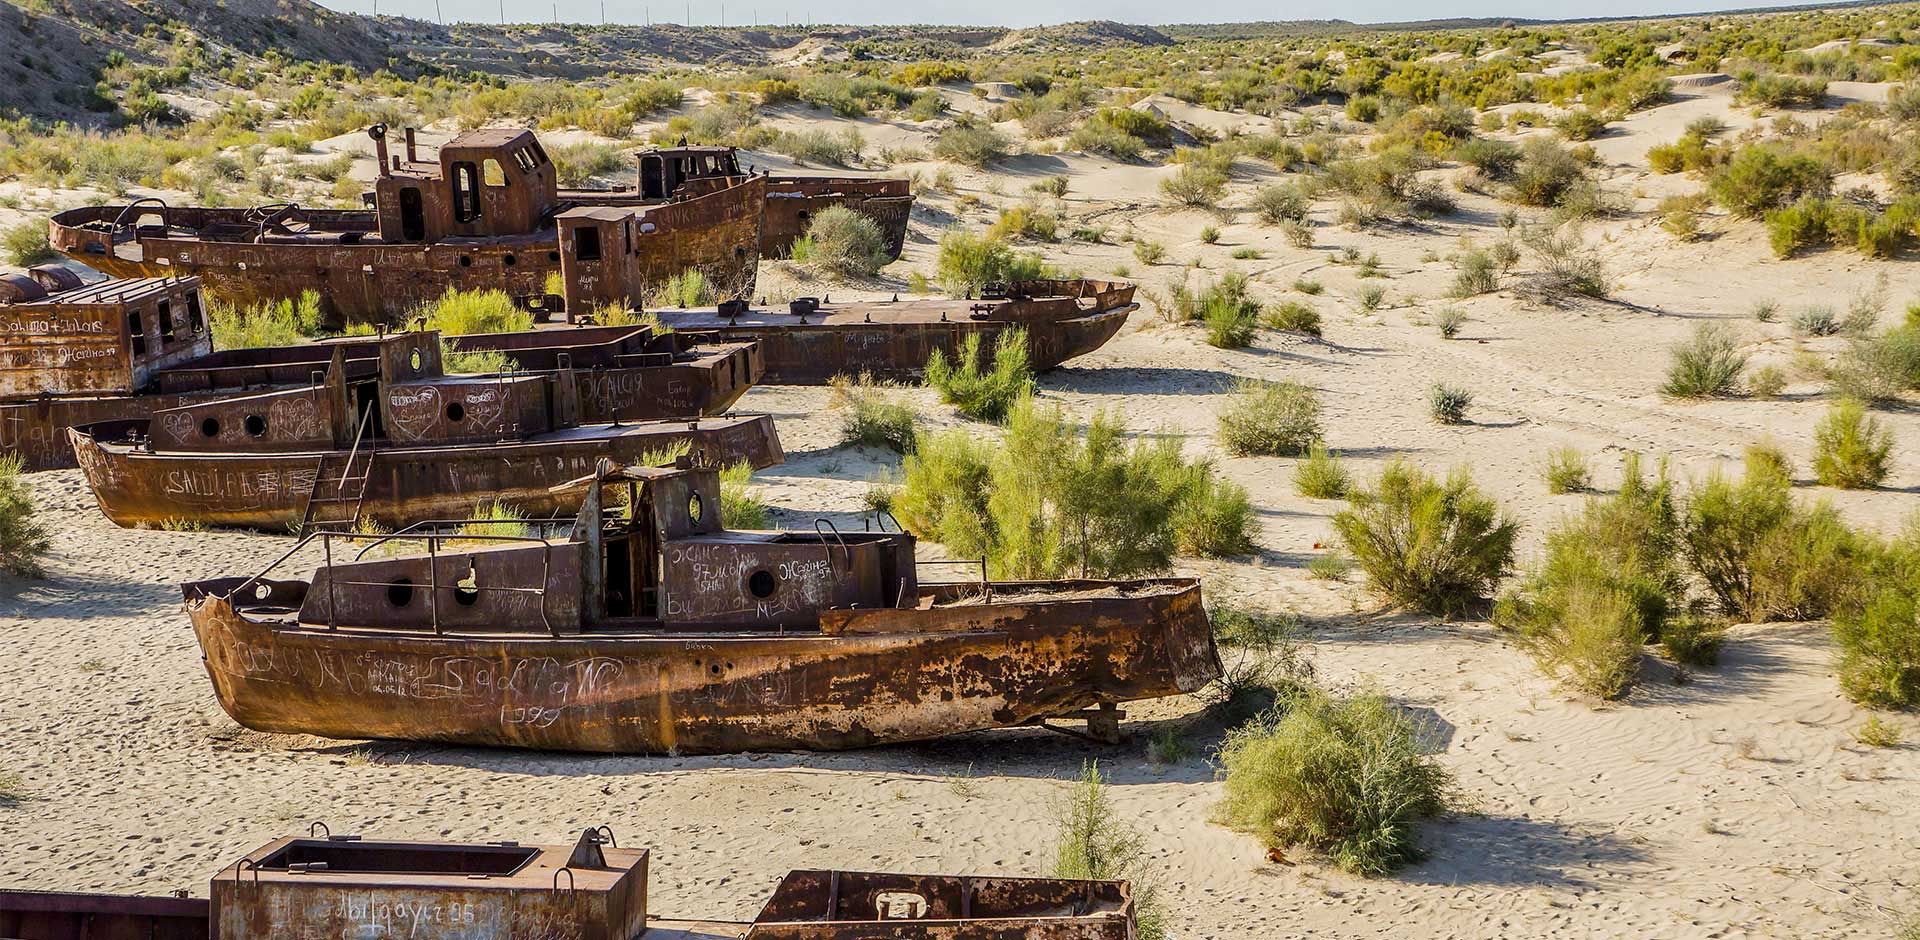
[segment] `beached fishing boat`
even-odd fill
[[[464,843],[377,840],[330,832],[315,822],[306,836],[276,839],[225,865],[211,877],[206,897],[102,894],[0,889],[0,936],[17,940],[285,940],[289,938],[351,938],[355,940],[963,940],[1134,940],[1136,915],[1129,885],[1122,881],[912,874],[831,870],[794,870],[781,879],[752,922],[661,917],[648,907],[649,849],[619,846],[610,827],[587,829],[573,846],[502,842]]]
[[[601,752],[684,753],[850,748],[1063,719],[1085,720],[1096,738],[1118,739],[1121,702],[1197,691],[1221,672],[1196,580],[922,583],[916,559],[912,535],[839,531],[822,519],[811,532],[740,532],[721,527],[719,480],[712,470],[608,465],[562,489],[583,495],[582,507],[567,538],[424,539],[425,552],[395,557],[377,551],[394,543],[335,533],[316,535],[288,553],[321,560],[307,580],[280,579],[280,561],[260,574],[182,585],[218,702],[241,725],[265,731]]]
[[[620,219],[632,233],[624,261],[650,290],[687,271],[699,272],[722,297],[749,297],[762,253],[784,254],[815,212],[844,204],[877,220],[897,258],[913,199],[903,179],[773,176],[742,171],[732,148],[654,148],[636,154],[637,180],[633,189],[573,190],[559,188],[555,167],[535,135],[521,128],[489,128],[462,133],[441,146],[434,161],[419,160],[412,129],[406,129],[404,155],[389,155],[384,124],[371,129],[380,170],[363,209],[321,209],[286,203],[245,208],[179,207],[151,197],[123,205],[77,207],[52,216],[48,233],[53,248],[98,270],[121,277],[200,275],[216,298],[238,304],[263,304],[314,292],[333,322],[399,322],[408,312],[452,289],[501,289],[527,306],[550,311],[561,304],[549,291],[549,277],[562,272],[556,221],[571,213],[596,212]],[[574,284],[560,294],[586,293]]]
[[[1029,360],[1035,370],[1046,370],[1098,349],[1117,334],[1137,305],[1131,283],[1084,280],[1040,280],[996,286],[977,299],[920,299],[836,302],[831,299],[802,298],[780,307],[739,303],[696,309],[655,308],[654,312],[674,331],[713,341],[757,343],[765,365],[765,384],[820,384],[837,375],[871,374],[877,378],[906,381],[920,380],[930,355],[938,349],[952,359],[969,336],[979,336],[982,357],[989,357],[1001,332],[1014,328],[1025,329]]]
[[[68,430],[75,456],[102,511],[120,526],[189,524],[273,529],[351,528],[364,521],[400,526],[431,519],[464,518],[478,505],[496,501],[535,518],[574,513],[580,496],[551,487],[591,470],[604,458],[629,461],[682,448],[701,463],[770,466],[784,459],[770,416],[748,415],[607,424],[584,423],[574,369],[480,375],[446,375],[437,332],[423,331],[315,343],[328,357],[299,384],[153,409],[149,417],[84,425]]]
[[[150,419],[155,413],[280,390],[310,388],[339,353],[350,382],[376,376],[377,339],[362,337],[285,347],[216,351],[199,278],[133,278],[84,284],[70,270],[42,265],[23,275],[0,275],[0,453],[18,453],[34,471],[78,466],[68,430],[76,426]],[[599,327],[458,337],[449,342],[463,352],[498,352],[518,372],[571,376],[582,424],[723,415],[763,374],[758,348],[750,342],[694,343],[689,335],[657,334],[646,326]],[[252,437],[235,443],[255,447]]]

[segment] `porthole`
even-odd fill
[[[449,421],[457,423],[463,421],[464,417],[464,407],[462,403],[457,401],[449,403],[446,409],[446,416]]]
[[[418,347],[411,350],[409,357],[409,366],[412,372],[416,374],[421,373],[424,362],[423,354]]]
[[[768,570],[762,569],[754,572],[749,576],[747,584],[750,593],[756,598],[764,599],[771,596],[775,590],[776,584],[774,576]]]
[[[390,605],[397,608],[407,607],[411,603],[414,593],[414,585],[410,579],[403,577],[396,579],[387,586],[387,598]]]
[[[470,267],[472,264],[472,260],[471,256],[465,255],[461,255],[458,260],[459,267]]]
[[[479,587],[477,583],[477,571],[470,569],[466,576],[456,584],[454,591],[454,599],[459,605],[470,607],[477,603],[480,595]]]
[[[557,251],[550,251],[548,254],[548,260],[552,263],[558,263],[560,260],[560,253]]]
[[[697,523],[701,521],[704,511],[704,504],[700,495],[696,493],[689,496],[687,510],[690,521]]]
[[[213,417],[208,417],[201,422],[200,429],[204,437],[209,438],[216,438],[220,433],[221,429],[221,425],[218,419]]]
[[[268,425],[265,417],[257,414],[250,414],[244,418],[244,428],[248,435],[255,438],[263,437],[267,431]]]
[[[503,256],[503,266],[512,267],[517,264],[517,257],[513,254],[510,253]]]

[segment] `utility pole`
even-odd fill
[[[504,13],[504,0],[500,0],[500,9],[499,20],[501,25],[504,25],[505,20]]]
[[[444,26],[444,18],[441,9],[440,0],[435,0],[436,14],[436,20],[439,24]]]

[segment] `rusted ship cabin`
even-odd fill
[[[372,128],[381,169],[367,210],[316,209],[287,203],[240,209],[167,206],[156,198],[121,206],[82,207],[54,215],[49,225],[52,247],[101,271],[124,277],[194,274],[206,279],[208,290],[231,303],[260,304],[316,291],[335,322],[396,322],[410,311],[450,289],[500,289],[529,302],[545,296],[547,276],[560,266],[553,218],[582,200],[626,206],[644,237],[635,239],[633,264],[652,282],[697,269],[725,294],[742,297],[755,283],[765,185],[761,178],[731,177],[697,194],[648,200],[630,192],[560,192],[554,166],[534,135],[522,129],[486,129],[460,134],[440,148],[437,162],[419,162],[409,142],[404,161],[388,154],[384,126]]]
[[[827,208],[844,205],[870,218],[880,227],[890,259],[897,260],[903,249],[913,198],[908,180],[879,177],[764,175],[767,187],[760,246],[764,257],[787,257],[795,240],[805,234],[815,214]],[[670,194],[699,194],[725,187],[728,180],[742,174],[735,147],[682,146],[643,150],[638,153],[640,195],[644,198],[662,198]]]
[[[0,936],[17,940],[278,940],[307,937],[425,940],[1012,940],[1134,940],[1136,919],[1127,882],[806,870],[788,872],[750,923],[668,918],[655,915],[648,907],[649,850],[621,847],[607,826],[585,831],[573,846],[380,841],[331,834],[316,822],[306,838],[281,838],[254,850],[212,875],[208,897],[163,897],[0,890]]]
[[[823,519],[813,531],[745,532],[721,528],[719,480],[710,469],[607,466],[564,490],[584,499],[571,534],[558,539],[496,538],[481,546],[427,538],[424,554],[380,558],[383,541],[342,533],[320,533],[296,550],[325,561],[309,580],[278,580],[279,561],[259,575],[183,584],[187,607],[219,703],[239,724],[262,731],[600,752],[687,753],[850,748],[1055,720],[1085,720],[1093,737],[1117,741],[1122,702],[1195,691],[1219,675],[1220,667],[1196,580],[923,583],[920,568],[953,562],[916,562],[914,538],[904,533],[840,532]]]
[[[764,415],[616,424],[583,424],[576,376],[570,368],[529,374],[445,375],[436,332],[423,332],[320,342],[323,375],[298,385],[152,410],[150,418],[89,424],[68,431],[77,459],[104,514],[123,527],[178,522],[266,529],[352,527],[364,518],[388,525],[463,519],[480,503],[499,500],[535,518],[576,511],[580,495],[550,489],[610,458],[628,461],[684,444],[699,461],[767,467],[784,459],[771,420]]]
[[[158,411],[262,392],[276,387],[309,386],[332,360],[332,345],[214,351],[199,278],[114,279],[87,286],[63,267],[41,266],[24,275],[0,276],[0,452],[19,453],[34,471],[77,466],[67,430],[73,426],[146,418]],[[683,334],[656,335],[644,325],[460,337],[450,341],[458,349],[500,351],[521,370],[566,373],[575,379],[581,421],[591,423],[723,415],[764,372],[758,348],[750,342],[696,344]],[[372,363],[371,346],[350,341],[344,346],[350,362]]]
[[[922,299],[836,303],[803,297],[780,309],[733,303],[714,308],[656,310],[663,323],[680,332],[717,341],[757,342],[766,365],[762,381],[772,384],[820,384],[836,375],[869,372],[880,378],[911,381],[919,379],[931,354],[938,349],[953,358],[969,335],[979,335],[982,357],[989,356],[1001,332],[1016,327],[1025,329],[1030,362],[1036,370],[1046,370],[1099,348],[1119,331],[1136,305],[1132,283],[1087,280],[1040,280],[995,287],[976,300]],[[598,286],[618,292],[624,280],[616,266],[600,266]],[[569,254],[562,264],[578,271],[589,267]]]

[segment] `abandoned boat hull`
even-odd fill
[[[522,442],[380,449],[358,455],[370,464],[358,515],[395,527],[431,520],[464,519],[481,502],[500,501],[535,519],[572,513],[580,507],[577,494],[553,493],[549,487],[591,472],[603,457],[631,463],[685,443],[693,459],[725,466],[744,461],[759,469],[785,460],[770,415],[746,415],[683,421],[658,421],[622,427],[595,426],[565,429]],[[127,427],[93,424],[69,431],[73,450],[104,515],[122,527],[155,526],[175,522],[275,530],[302,524],[326,455],[328,484],[347,462],[348,452],[236,453],[146,452],[141,446],[120,441]]]
[[[362,322],[397,323],[416,308],[451,290],[501,290],[519,299],[545,296],[548,276],[560,272],[560,245],[556,230],[424,243],[380,242],[374,213],[360,210],[299,209],[284,220],[312,230],[298,235],[219,239],[196,234],[204,230],[247,226],[244,209],[157,207],[131,212],[140,217],[159,216],[161,225],[119,224],[125,206],[80,207],[54,215],[49,223],[49,241],[56,250],[93,268],[118,277],[201,276],[211,296],[242,307],[298,299],[306,292],[315,292],[330,323]],[[633,265],[649,279],[660,281],[696,269],[724,296],[749,296],[757,273],[764,184],[756,179],[685,200],[646,208],[645,219],[654,226]]]
[[[0,453],[15,453],[22,457],[29,473],[79,467],[69,433],[71,428],[100,423],[146,420],[156,411],[186,406],[232,396],[232,392],[223,390],[197,393],[59,399],[50,398],[26,402],[0,403]]]
[[[231,580],[185,586],[190,614],[219,703],[237,722],[252,729],[345,738],[385,738],[493,746],[624,753],[712,753],[754,750],[830,750],[927,739],[961,732],[1025,724],[1107,704],[1195,691],[1220,673],[1196,581],[1126,582],[1135,592],[963,606],[826,612],[820,632],[461,636],[264,622],[240,611],[220,592],[244,586],[249,605],[298,608],[306,583]],[[996,592],[1020,590],[1021,585],[995,585]]]
[[[918,381],[935,350],[953,359],[969,336],[979,336],[982,357],[988,357],[1002,332],[1015,327],[1026,330],[1029,363],[1042,372],[1099,349],[1116,335],[1136,308],[1132,284],[1089,284],[1084,296],[1055,296],[980,303],[995,308],[982,320],[967,315],[972,303],[935,300],[821,305],[817,313],[802,317],[783,311],[753,311],[729,318],[712,311],[660,311],[661,320],[676,330],[718,341],[755,341],[766,364],[762,382],[769,384],[824,384],[836,376],[866,373],[883,380]]]

